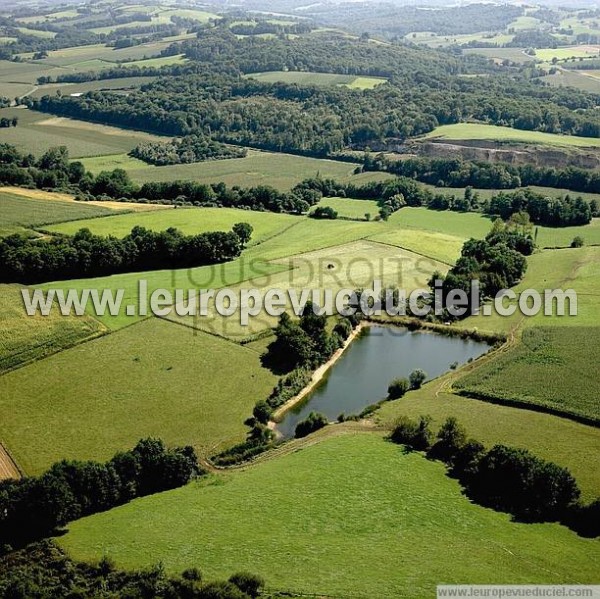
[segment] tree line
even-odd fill
[[[525,449],[517,449],[503,445],[496,445],[487,451],[482,443],[468,437],[464,428],[452,417],[448,418],[435,436],[430,427],[431,417],[421,416],[417,422],[403,415],[398,421],[390,437],[393,442],[405,445],[413,450],[427,452],[428,458],[443,461],[448,467],[450,475],[460,481],[467,496],[478,504],[513,515],[518,520],[528,522],[560,522],[569,526],[583,536],[596,537],[600,535],[600,499],[586,505],[580,502],[581,493],[576,481],[568,469],[537,457]]]
[[[230,232],[210,232],[187,236],[172,227],[165,231],[155,232],[136,225],[130,234],[121,239],[94,235],[87,229],[81,229],[72,236],[54,236],[48,240],[32,239],[16,234],[0,239],[0,261],[3,265],[0,281],[4,283],[16,282],[27,284],[49,281],[105,276],[120,273],[175,268],[193,267],[230,261],[238,257],[251,235],[252,227],[246,223],[237,223]]]
[[[63,460],[54,464],[50,469],[40,476],[0,481],[0,545],[20,546],[28,542],[51,535],[70,521],[126,503],[132,499],[185,485],[194,477],[203,473],[197,466],[197,457],[192,446],[169,449],[158,439],[143,439],[130,451],[118,453],[106,463]]]
[[[241,158],[247,156],[247,149],[231,147],[201,135],[195,134],[167,142],[143,142],[131,150],[129,155],[154,165],[159,166],[178,164],[186,164],[210,160],[218,160],[234,158]]]

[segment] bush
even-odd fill
[[[328,419],[324,415],[315,412],[311,412],[308,417],[297,425],[295,431],[295,437],[300,438],[304,437],[324,427],[328,424]]]
[[[433,438],[433,434],[430,428],[431,416],[421,416],[418,421],[414,421],[405,416],[401,416],[397,421],[390,438],[394,443],[406,445],[409,448],[416,451],[426,451],[430,448]]]
[[[580,236],[576,236],[571,243],[571,248],[578,248],[583,247],[584,243],[584,239]]]
[[[442,426],[437,435],[437,441],[431,448],[428,453],[428,457],[441,460],[447,464],[452,466],[461,449],[463,448],[467,441],[466,431],[458,423],[455,417],[449,417]]]
[[[409,380],[405,378],[397,378],[390,383],[388,387],[388,399],[393,400],[398,399],[404,396],[409,389],[410,385]]]
[[[409,379],[410,385],[410,389],[415,390],[420,388],[427,378],[427,374],[421,369],[417,369],[410,373]]]
[[[233,575],[229,578],[229,582],[233,583],[237,587],[243,592],[254,598],[259,596],[261,588],[264,586],[264,579],[257,575],[245,572],[241,572]]]
[[[259,423],[263,424],[267,424],[271,418],[273,410],[265,400],[261,400],[256,403],[253,412],[253,416]]]

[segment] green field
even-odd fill
[[[600,77],[597,76],[598,71],[581,71],[564,69],[560,69],[553,75],[549,75],[541,79],[553,86],[568,86],[594,93],[600,93]]]
[[[0,235],[5,235],[26,230],[33,227],[39,227],[53,223],[105,216],[115,214],[115,211],[107,207],[98,206],[59,200],[45,200],[33,197],[29,198],[0,191]]]
[[[0,373],[4,372],[61,350],[74,344],[102,333],[105,329],[99,322],[90,317],[62,316],[56,311],[46,317],[39,315],[32,317],[26,316],[21,293],[21,287],[16,285],[0,285]]]
[[[535,144],[586,147],[600,147],[600,139],[553,134],[534,131],[528,131],[491,125],[468,123],[439,126],[433,131],[425,136],[425,139],[470,140],[487,140],[510,141]]]
[[[89,91],[104,90],[114,90],[133,89],[154,81],[157,77],[133,77],[129,78],[122,78],[93,81],[77,84],[72,83],[50,84],[39,86],[30,96],[34,98],[39,98],[45,95],[51,95],[56,94],[59,90],[64,95],[81,94]]]
[[[377,202],[373,200],[361,200],[345,198],[327,197],[321,200],[318,205],[321,207],[330,207],[337,211],[339,216],[342,217],[360,220],[365,220],[365,214],[368,213],[372,219],[377,216],[379,212],[379,207]]]
[[[329,439],[300,451],[243,471],[209,478],[177,490],[134,501],[127,505],[75,522],[58,542],[75,558],[94,561],[107,554],[124,568],[153,564],[159,556],[167,570],[175,572],[196,565],[210,579],[223,578],[240,569],[254,571],[265,577],[269,589],[321,596],[378,598],[432,596],[438,583],[595,583],[600,549],[596,541],[583,539],[558,524],[527,525],[510,522],[509,516],[476,506],[463,496],[456,481],[446,477],[444,467],[382,440],[378,435],[365,433]]]
[[[589,46],[580,46],[562,47],[554,49],[550,48],[544,49],[536,49],[536,58],[546,61],[552,61],[554,57],[560,60],[567,60],[573,58],[598,58],[600,55],[600,46]]]
[[[88,228],[97,235],[112,235],[118,237],[123,237],[130,233],[131,229],[137,225],[158,231],[173,227],[177,228],[186,234],[196,234],[209,231],[229,231],[234,224],[240,222],[248,222],[254,227],[251,244],[263,241],[267,238],[298,222],[300,218],[289,215],[225,208],[179,208],[175,210],[157,211],[142,213],[117,215],[109,218],[93,219],[83,221],[58,224],[47,228],[52,231],[67,234],[73,234],[82,227]]]
[[[123,330],[65,351],[0,377],[0,411],[3,415],[0,436],[20,466],[29,474],[39,473],[54,462],[67,457],[81,459],[106,459],[118,450],[132,447],[140,437],[159,436],[169,445],[193,444],[202,455],[211,451],[216,444],[237,442],[243,439],[245,429],[243,422],[251,413],[254,403],[268,394],[277,379],[261,367],[258,352],[156,318],[152,318]]]
[[[548,328],[537,327],[524,330],[520,344],[455,383],[455,388],[472,393],[479,393],[506,401],[515,401],[545,408],[570,415],[580,416],[600,422],[600,399],[597,393],[597,382],[600,377],[600,358],[597,354],[598,345],[591,341],[600,334],[600,329],[591,327],[554,327]]]
[[[137,67],[141,68],[148,67],[158,68],[159,67],[177,64],[181,64],[187,61],[183,54],[168,56],[155,58],[151,58],[125,63],[125,66],[130,67]]]
[[[38,155],[53,147],[63,145],[67,146],[71,158],[128,152],[141,142],[153,140],[163,141],[169,138],[159,137],[141,132],[121,129],[62,117],[58,117],[21,108],[0,109],[0,117],[19,117],[18,127],[0,129],[0,143],[10,143],[22,151]]]
[[[238,185],[244,187],[262,185],[269,185],[285,192],[302,180],[319,174],[324,178],[333,178],[342,182],[351,182],[359,184],[392,178],[388,173],[368,173],[354,174],[354,166],[350,163],[332,160],[311,158],[280,153],[263,152],[250,149],[246,158],[211,161],[199,163],[169,166],[152,166],[123,154],[86,159],[82,161],[88,170],[95,173],[108,168],[123,168],[128,171],[133,180],[142,183],[150,181],[194,180],[203,183],[223,182],[230,186]]]
[[[505,60],[517,63],[522,63],[535,62],[536,58],[525,54],[524,48],[477,48],[469,49],[470,48],[462,50],[466,54],[478,54],[494,60],[499,63]]]
[[[331,73],[324,73],[297,71],[270,71],[261,73],[253,73],[246,76],[263,82],[272,83],[280,82],[291,84],[307,85],[328,86],[334,85],[341,86],[345,86],[356,89],[371,89],[386,82],[387,79],[380,77],[359,77],[352,75],[343,75]]]

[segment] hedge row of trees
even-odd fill
[[[134,498],[182,486],[201,473],[197,465],[197,458],[193,447],[169,449],[158,439],[143,439],[130,451],[118,453],[107,463],[72,461],[64,460],[55,464],[41,476],[0,481],[0,545],[19,546],[30,541],[48,536],[70,521],[123,504]]]
[[[192,567],[185,570],[178,575],[167,574],[162,564],[139,570],[126,571],[119,569],[109,557],[103,557],[98,564],[76,563],[51,541],[45,540],[33,544],[0,558],[0,596],[13,599],[85,598],[104,599],[209,599],[249,599],[259,596],[265,581],[259,576],[245,572],[234,573],[227,581],[204,582],[202,573],[198,568]]]
[[[197,134],[167,142],[143,142],[130,151],[129,155],[151,164],[159,166],[178,164],[186,164],[203,161],[245,157],[248,151],[244,148],[235,148]]]
[[[173,227],[158,233],[139,226],[134,227],[129,235],[121,239],[94,235],[87,229],[81,229],[73,236],[55,236],[48,240],[30,239],[18,234],[0,238],[0,261],[3,266],[0,278],[1,283],[17,282],[27,284],[49,281],[104,276],[118,273],[173,268],[193,267],[224,262],[238,258],[253,229],[248,223],[237,223],[230,232],[210,232],[187,236]]]
[[[561,522],[570,526],[582,535],[595,537],[600,535],[600,499],[586,506],[579,502],[581,493],[575,480],[569,470],[535,456],[526,450],[497,445],[488,450],[478,441],[468,438],[466,431],[453,417],[448,418],[435,436],[430,427],[431,417],[423,416],[416,422],[404,416],[398,420],[390,437],[393,442],[403,444],[416,451],[426,451],[429,458],[443,461],[449,468],[450,475],[457,478],[461,483],[467,496],[481,505],[512,514],[518,520],[530,522]]]

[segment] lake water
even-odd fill
[[[374,326],[365,328],[359,337],[353,341],[315,389],[304,401],[286,412],[276,429],[286,438],[293,437],[297,424],[308,416],[311,411],[323,413],[331,421],[335,421],[341,412],[347,415],[358,414],[366,407],[378,402],[387,396],[387,388],[392,379],[409,376],[412,371],[419,368],[424,370],[430,380],[448,371],[453,363],[463,364],[482,355],[490,349],[488,344],[470,339],[459,338],[389,326]]]

